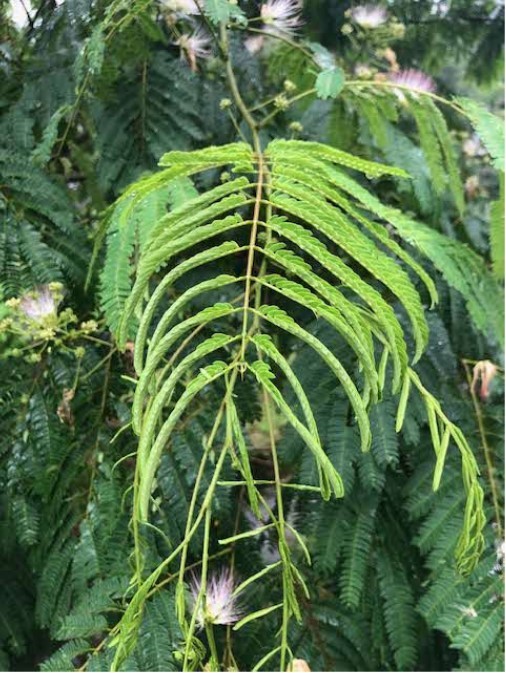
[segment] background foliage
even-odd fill
[[[132,572],[131,490],[137,439],[128,426],[133,395],[131,351],[120,352],[111,333],[117,315],[109,277],[126,297],[143,224],[167,208],[177,207],[217,180],[209,173],[154,196],[139,214],[137,229],[121,239],[123,247],[106,259],[104,241],[117,233],[112,204],[130,182],[155,170],[162,153],[234,142],[249,132],[236,113],[219,102],[230,96],[217,53],[192,68],[176,44],[166,5],[146,1],[41,0],[32,3],[29,19],[21,30],[10,21],[10,2],[0,3],[0,285],[4,302],[44,283],[62,282],[65,295],[60,309],[75,313],[51,339],[35,339],[29,349],[19,336],[3,331],[0,388],[1,457],[0,564],[0,665],[6,670],[108,670],[113,656],[104,639],[120,616]],[[311,349],[287,343],[293,368],[310,397],[327,454],[344,479],[346,498],[325,503],[307,493],[287,490],[285,509],[313,555],[313,564],[303,570],[312,598],[302,598],[302,624],[293,624],[290,639],[296,656],[317,670],[503,670],[502,633],[503,600],[502,405],[504,380],[500,371],[484,397],[471,382],[474,363],[487,359],[502,366],[501,306],[500,176],[471,126],[451,108],[441,107],[449,133],[421,100],[408,111],[394,95],[372,95],[367,87],[344,88],[336,99],[308,95],[285,109],[288,79],[298,93],[315,85],[316,69],[308,55],[274,40],[254,54],[244,48],[244,35],[233,33],[230,48],[240,88],[250,107],[277,96],[272,123],[262,130],[262,142],[278,137],[318,140],[361,157],[401,166],[413,180],[381,176],[372,183],[375,194],[425,225],[416,232],[426,258],[405,244],[436,280],[441,302],[428,315],[431,341],[417,368],[422,381],[468,438],[482,471],[487,518],[485,551],[477,568],[467,578],[458,574],[452,554],[459,534],[465,498],[458,456],[450,454],[439,492],[432,492],[434,455],[423,404],[412,394],[401,434],[395,434],[396,396],[388,395],[371,411],[372,452],[360,453],[360,439],[347,398]],[[495,2],[393,0],[384,4],[406,29],[396,35],[347,34],[349,1],[311,0],[304,5],[305,29],[313,54],[334,57],[352,81],[362,68],[387,72],[392,49],[401,68],[420,68],[436,79],[438,95],[470,97],[502,115],[502,43],[504,4]],[[203,443],[213,423],[216,391],[211,386],[204,401],[178,430],[159,467],[155,529],[145,531],[147,567],[154,567],[182,537]],[[148,601],[137,646],[124,665],[124,670],[180,670],[181,631],[175,616],[173,587],[169,582]],[[246,376],[236,401],[242,420],[248,423],[247,439],[257,479],[273,478],[264,413],[252,382]],[[233,555],[239,577],[246,577],[277,559],[272,540],[267,535],[224,548],[213,541],[216,566]],[[247,625],[234,638],[234,655],[240,670],[249,670],[266,651],[278,620],[275,614]],[[279,420],[279,447],[284,479],[310,484],[318,482],[300,439]],[[216,539],[233,535],[237,525],[253,518],[241,489],[222,491],[214,512]],[[297,317],[307,330],[324,338],[348,369],[354,369],[353,352],[305,311]],[[279,600],[280,588],[268,579],[243,597],[248,612]],[[190,546],[190,563],[199,564],[199,538]],[[239,3],[250,17],[258,14],[257,2]],[[227,651],[225,629],[217,643]],[[204,280],[197,268],[190,283]]]

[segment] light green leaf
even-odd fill
[[[203,341],[178,364],[164,382],[160,390],[153,394],[152,402],[147,411],[142,423],[138,420],[134,426],[140,430],[140,437],[137,455],[141,477],[145,464],[148,459],[148,455],[163,408],[169,403],[176,387],[184,373],[206,356],[228,345],[239,338],[238,336],[233,337],[223,334],[217,333]],[[142,392],[137,396],[137,400],[144,400]],[[140,416],[142,411],[138,410],[136,415]]]
[[[505,260],[504,256],[505,252],[505,182],[504,173],[500,172],[500,194],[499,199],[491,204],[490,217],[490,248],[494,275],[498,281],[504,281],[505,269]]]
[[[488,111],[484,106],[473,100],[466,98],[457,98],[456,102],[463,108],[492,158],[494,167],[498,170],[504,172],[505,168],[504,161],[505,133],[504,132],[504,121],[497,116]]]
[[[276,306],[261,306],[257,312],[265,319],[297,337],[306,343],[319,354],[336,376],[345,390],[356,414],[361,433],[363,451],[367,451],[370,447],[371,437],[369,422],[366,408],[351,378],[340,362],[333,354],[319,339],[302,328],[287,314]]]
[[[160,341],[163,337],[168,327],[186,306],[202,294],[237,282],[241,279],[228,274],[222,274],[216,277],[196,284],[183,292],[169,307],[162,315],[152,336],[149,345],[148,354],[146,360],[146,367],[152,358],[152,354],[156,349]]]
[[[333,490],[335,497],[342,497],[344,494],[344,489],[342,484],[342,480],[327,456],[324,452],[319,442],[299,420],[284,399],[281,393],[272,380],[274,376],[268,364],[262,361],[259,361],[247,366],[254,374],[259,382],[266,390],[288,421],[304,441],[313,454],[320,472],[321,480],[322,496],[327,500]]]
[[[272,523],[266,525],[255,528],[233,536],[218,540],[218,543],[222,545],[227,545],[246,538],[254,537],[272,528],[276,524]]]
[[[248,623],[252,621],[262,617],[274,611],[283,607],[283,603],[279,603],[279,604],[265,608],[259,610],[249,614],[234,625],[233,630],[236,631],[238,630]]]
[[[345,75],[341,68],[335,66],[319,73],[316,80],[316,91],[318,97],[324,99],[337,97],[344,87],[345,83]]]
[[[272,570],[280,566],[282,562],[280,561],[268,565],[255,574],[250,576],[235,588],[233,594],[235,596],[239,594],[248,586],[268,573]]]
[[[182,321],[169,330],[153,350],[149,354],[149,359],[137,383],[132,409],[132,423],[134,431],[139,434],[142,426],[142,410],[149,388],[153,394],[156,386],[155,373],[162,358],[175,342],[192,329],[213,320],[230,315],[238,310],[230,304],[224,303],[219,303],[205,309]]]
[[[283,237],[293,242],[300,248],[308,253],[341,282],[352,290],[370,307],[371,311],[384,332],[385,338],[390,345],[394,367],[393,388],[397,390],[401,375],[407,364],[407,352],[402,329],[391,307],[377,290],[368,283],[339,257],[331,253],[325,245],[309,231],[300,225],[295,223],[286,221],[284,217],[276,216],[269,219],[269,226]],[[274,202],[279,203],[279,207],[284,209],[288,204],[286,199],[271,197]],[[314,211],[310,216],[313,221],[319,216]],[[301,212],[297,206],[297,213]]]
[[[321,143],[295,140],[276,139],[270,142],[267,148],[266,155],[274,160],[281,159],[296,164],[306,156],[321,159],[359,171],[370,177],[379,177],[383,175],[393,175],[399,177],[409,178],[408,174],[403,170],[399,168],[362,159],[351,154],[330,146]]]
[[[205,387],[217,379],[222,377],[231,367],[224,362],[217,361],[210,365],[201,369],[200,373],[194,377],[184,392],[178,400],[169,416],[158,433],[154,443],[149,451],[142,474],[139,479],[138,514],[141,521],[148,520],[150,497],[157,468],[164,448],[177,423],[195,396]],[[151,438],[147,436],[147,442],[151,442]]]
[[[227,22],[232,18],[237,20],[242,25],[247,25],[247,19],[244,13],[237,4],[234,4],[228,0],[204,0],[204,12],[214,24],[218,25],[223,22]]]
[[[250,463],[250,458],[239,420],[236,407],[231,398],[227,407],[227,417],[231,425],[232,432],[239,450],[239,463],[241,471],[246,483],[249,501],[252,512],[260,520],[261,515],[258,498],[258,493],[255,485]]]
[[[142,315],[136,337],[134,351],[134,364],[137,374],[140,374],[143,368],[144,350],[148,332],[155,312],[159,304],[163,299],[168,289],[174,282],[186,273],[204,264],[215,261],[220,258],[239,251],[242,249],[235,241],[229,241],[220,245],[211,247],[181,262],[171,269],[156,287]]]

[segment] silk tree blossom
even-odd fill
[[[399,72],[400,68],[397,59],[397,54],[392,48],[388,47],[381,51],[379,55],[387,61],[390,67],[390,72]]]
[[[244,45],[249,54],[255,54],[259,52],[262,48],[264,44],[265,37],[262,35],[249,36],[244,42]]]
[[[293,659],[289,670],[294,673],[298,672],[303,673],[310,672],[311,670],[307,661],[303,659]]]
[[[181,16],[189,16],[198,15],[200,11],[195,0],[162,0],[162,5],[171,12]]]
[[[19,307],[24,316],[30,320],[36,322],[43,322],[50,317],[56,317],[59,300],[49,285],[44,285],[24,295],[20,300]]]
[[[489,360],[477,361],[473,369],[473,378],[471,386],[474,391],[476,388],[479,381],[481,384],[478,391],[482,401],[486,401],[490,394],[490,387],[497,373],[498,369],[496,365]]]
[[[506,556],[506,541],[500,541],[497,543],[496,550],[497,560],[499,564],[504,564],[504,563]]]
[[[349,10],[349,16],[356,24],[365,29],[375,29],[386,23],[388,19],[388,14],[384,7],[377,5],[361,5]]]
[[[462,147],[464,154],[469,157],[480,157],[486,155],[487,153],[481,141],[477,135],[473,135],[464,141]]]
[[[302,8],[302,0],[268,0],[261,7],[261,18],[263,22],[265,32],[273,34],[294,34],[298,28],[303,24],[300,15]]]
[[[354,75],[360,79],[369,79],[373,76],[373,71],[368,65],[362,64],[357,64],[354,68]]]
[[[185,59],[188,61],[192,71],[197,71],[197,58],[209,58],[211,55],[211,41],[209,37],[201,28],[197,28],[192,34],[186,33],[182,34],[175,44],[179,46],[181,51],[181,59]]]
[[[392,73],[389,74],[389,80],[394,83],[406,88],[413,90],[414,93],[420,92],[433,93],[436,89],[435,83],[432,78],[423,72],[415,69],[407,69]]]
[[[228,569],[224,569],[219,573],[212,573],[208,579],[206,589],[204,600],[197,608],[197,623],[199,628],[203,628],[206,624],[231,625],[238,621],[241,617],[241,612],[237,604],[237,599],[234,595],[235,583],[232,572]],[[201,579],[193,575],[190,583],[191,605],[193,611],[197,605],[201,588]]]
[[[51,340],[55,335],[55,331],[58,326],[64,326],[77,320],[70,308],[58,313],[58,307],[64,297],[63,286],[60,282],[52,282],[46,285],[39,286],[19,297],[12,297],[5,302],[6,306],[12,311],[12,316],[3,321],[0,329],[12,328],[13,332],[30,339],[35,338],[45,340]],[[38,354],[34,352],[30,357],[39,358]],[[37,362],[38,358],[30,361]]]

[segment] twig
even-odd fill
[[[482,409],[477,397],[470,370],[466,361],[462,360],[473,405],[480,438],[483,449],[487,471],[487,476],[490,487],[494,511],[495,522],[497,527],[497,532],[499,539],[503,539],[503,531],[501,509],[496,481],[494,476],[495,470],[493,462],[493,451],[488,442],[484,421]]]

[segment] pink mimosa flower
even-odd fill
[[[199,606],[197,612],[197,623],[201,629],[206,623],[228,625],[235,623],[240,619],[241,615],[237,605],[237,600],[234,594],[235,585],[233,574],[227,568],[219,573],[212,573],[208,579],[205,594],[204,605]],[[190,585],[192,608],[195,609],[201,588],[201,579],[193,575]]]
[[[366,29],[375,29],[382,25],[387,21],[388,17],[387,11],[382,7],[378,5],[361,5],[350,10],[349,15],[352,20],[358,25]]]
[[[473,370],[473,375],[472,388],[475,389],[479,381],[480,382],[479,393],[480,397],[483,401],[487,400],[490,394],[490,386],[497,373],[497,366],[489,360],[478,361]]]
[[[48,286],[44,285],[31,292],[27,293],[22,297],[19,305],[21,310],[27,318],[36,322],[40,322],[49,316],[56,316],[57,307],[57,303],[53,294]]]
[[[302,2],[299,0],[269,0],[261,6],[261,18],[264,24],[264,31],[266,32],[286,34],[295,33],[296,29],[302,25],[302,21],[300,15],[302,8]]]
[[[198,28],[191,34],[186,33],[181,35],[175,44],[176,44],[180,47],[182,59],[187,59],[192,70],[196,72],[197,66],[197,58],[209,58],[211,55],[211,41],[208,35],[200,28]]]
[[[389,80],[394,83],[406,88],[412,89],[415,93],[418,91],[430,93],[434,92],[436,88],[434,81],[432,78],[423,72],[413,69],[408,69],[389,74]]]

